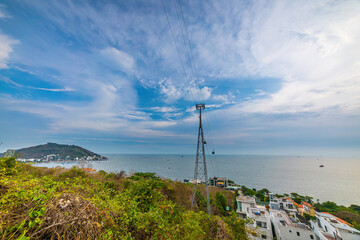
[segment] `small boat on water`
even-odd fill
[[[323,167],[325,166],[321,164],[319,167]]]

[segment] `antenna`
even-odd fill
[[[195,182],[194,185],[193,196],[191,205],[191,209],[193,209],[194,205],[195,203],[196,205],[196,200],[197,184],[199,184],[199,179],[201,184],[202,183],[204,179],[207,198],[207,207],[208,215],[211,215],[211,211],[209,194],[208,183],[207,168],[206,164],[205,147],[206,141],[204,140],[204,136],[202,124],[202,109],[205,109],[205,104],[196,104],[196,110],[199,110],[199,123],[198,136],[197,149],[195,167],[194,174],[194,178]]]

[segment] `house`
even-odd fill
[[[302,208],[297,210],[299,211],[299,214],[303,216],[304,213],[309,214],[311,216],[315,216],[315,207],[314,207],[310,204],[303,201],[302,202]]]
[[[275,210],[284,210],[288,212],[291,212],[296,213],[297,211],[296,207],[297,205],[292,199],[287,197],[285,198],[276,198],[273,193],[269,193],[270,204],[270,209]]]
[[[212,177],[214,178],[210,178],[209,181],[211,186],[224,187],[228,187],[228,179],[223,177]]]
[[[316,212],[315,217],[316,215],[316,221],[311,220],[311,226],[314,231],[317,240],[360,240],[360,231],[352,227],[349,223],[329,213],[323,212]]]
[[[277,238],[277,240],[291,240],[295,239],[300,240],[310,240],[315,239],[315,235],[313,231],[309,226],[302,222],[296,217],[296,213],[292,212],[287,212],[284,210],[270,210],[270,215],[271,221],[274,227],[274,231]]]
[[[245,219],[249,218],[248,217],[248,214],[251,208],[256,208],[256,202],[254,197],[240,195],[236,198],[237,204],[237,212],[240,218]]]
[[[204,182],[200,179],[194,179],[189,181],[191,182],[189,183],[196,184],[201,184]]]
[[[257,205],[254,197],[239,195],[236,200],[237,202],[237,212],[239,216],[243,219],[249,219],[249,223],[247,225],[248,232],[254,233],[254,235],[247,236],[251,239],[273,239],[273,235],[272,233],[270,217],[269,213],[264,206]]]

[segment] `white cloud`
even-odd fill
[[[100,51],[101,55],[102,55],[107,59],[114,62],[115,63],[114,67],[117,68],[115,67],[129,71],[133,71],[135,67],[135,59],[131,56],[125,52],[117,49],[113,47],[109,47]],[[109,61],[105,62],[108,63],[109,63]]]
[[[197,102],[209,99],[211,95],[212,89],[206,86],[202,87],[198,85],[195,81],[187,82],[176,81],[170,78],[165,78],[160,81],[156,87],[159,89],[160,93],[166,97],[165,102],[171,103],[176,101],[180,99],[184,99],[190,101],[195,101]]]
[[[7,12],[5,9],[5,6],[2,4],[0,4],[0,19],[3,18],[11,18],[11,17]]]
[[[359,106],[360,100],[358,92],[360,92],[360,70],[355,64],[360,58],[360,45],[357,40],[360,36],[360,15],[355,13],[360,11],[360,3],[348,1],[331,4],[327,2],[321,2],[305,4],[299,3],[277,3],[272,10],[268,10],[264,15],[255,17],[252,27],[252,40],[251,47],[253,55],[259,67],[259,71],[262,75],[283,78],[284,82],[282,88],[268,98],[247,103],[241,109],[248,112],[299,112],[306,111],[321,112],[333,107],[344,113],[356,112],[360,115]]]
[[[233,93],[231,91],[226,94],[218,95],[213,95],[212,98],[213,100],[222,102],[222,104],[226,104],[235,103],[234,101],[235,97]]]
[[[3,76],[0,75],[0,81],[2,81],[6,83],[11,84],[17,87],[32,89],[39,90],[54,92],[67,92],[74,91],[74,89],[68,87],[62,88],[45,88],[29,86],[25,86],[21,84],[19,84],[12,80],[7,77]]]
[[[7,63],[8,60],[11,52],[13,51],[12,45],[19,43],[19,41],[13,39],[5,35],[0,32],[0,69],[8,68]]]
[[[360,113],[359,103],[360,81],[360,72],[358,64],[360,60],[360,18],[360,1],[341,1],[337,2],[325,1],[304,1],[300,2],[288,1],[278,1],[268,2],[258,1],[246,6],[234,3],[224,4],[216,2],[207,5],[207,11],[218,9],[217,14],[206,15],[205,22],[212,28],[204,30],[204,25],[194,25],[190,27],[200,61],[205,66],[204,71],[218,79],[252,76],[266,78],[276,78],[282,80],[281,90],[272,94],[258,93],[263,99],[255,99],[235,107],[240,111],[256,113],[257,112],[267,113],[316,112],[320,113],[334,108],[343,113]]]
[[[179,110],[178,108],[172,107],[152,107],[150,108],[152,111],[165,113],[170,112],[174,112]]]
[[[197,84],[186,81],[166,22],[159,2],[151,2],[145,13],[139,9],[125,11],[109,3],[97,9],[87,3],[78,4],[70,1],[59,1],[41,4],[31,1],[25,1],[30,7],[54,26],[79,43],[83,42],[84,49],[69,48],[54,44],[41,44],[52,39],[43,34],[43,42],[30,43],[16,60],[36,72],[36,68],[50,69],[59,73],[56,79],[50,79],[60,86],[58,90],[75,90],[87,97],[86,102],[56,104],[6,98],[0,99],[12,109],[35,114],[50,119],[52,130],[86,129],[113,132],[141,137],[156,136],[181,136],[166,129],[183,124],[195,124],[199,121],[193,106],[186,110],[182,121],[151,121],[151,116],[139,111],[134,81],[111,72],[119,70],[136,77],[144,87],[158,91],[164,102],[171,103],[182,100],[214,100],[216,104],[209,104],[211,119],[222,125],[223,135],[244,136],[238,126],[247,124],[236,120],[237,126],[227,123],[255,113],[291,113],[312,112],[321,113],[332,110],[340,114],[348,113],[359,114],[359,97],[360,29],[359,1],[341,1],[337,2],[321,1],[274,1],[270,2],[258,1],[245,2],[229,1],[186,2],[185,15],[200,77],[205,75],[207,80]],[[276,78],[282,81],[281,89],[273,94],[260,86],[247,102],[239,104],[227,109],[219,108],[222,104],[235,103],[235,98],[231,92],[222,95],[216,94],[217,87],[206,87],[208,81],[223,81],[249,78]],[[0,38],[0,67],[5,67],[14,43]],[[161,112],[166,119],[178,118],[183,114],[171,107],[153,107],[152,111]],[[171,23],[176,23],[176,14],[171,14]],[[176,39],[181,40],[178,30],[174,28]]]

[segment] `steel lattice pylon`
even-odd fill
[[[202,124],[202,114],[201,116],[202,109],[205,109],[205,104],[196,104],[196,109],[199,110],[199,123],[198,136],[197,149],[195,167],[194,174],[194,178],[195,182],[194,185],[192,201],[191,208],[193,209],[194,205],[196,204],[196,200],[197,184],[200,182],[205,182],[206,193],[207,201],[207,210],[209,215],[211,214],[211,210],[208,185],[209,181],[207,174],[206,158],[205,153],[205,146],[206,142],[204,139],[204,134]]]

